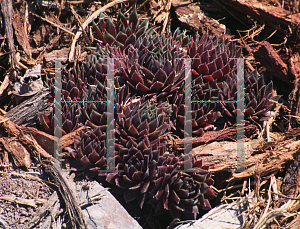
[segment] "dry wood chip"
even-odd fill
[[[43,149],[36,141],[32,136],[30,133],[26,134],[25,134],[19,126],[10,121],[6,118],[2,116],[0,116],[0,127],[4,129],[7,133],[8,134],[12,136],[17,137],[20,142],[28,149],[30,149],[30,152],[35,153],[41,154],[43,157],[52,159],[52,156]]]
[[[30,154],[29,153],[24,146],[15,139],[14,138],[2,137],[4,138],[0,138],[0,142],[4,145],[5,149],[10,153],[13,159],[16,166],[19,167],[26,167],[27,169],[30,168],[31,164]]]
[[[175,12],[179,21],[185,25],[191,28],[196,31],[208,32],[213,34],[217,34],[220,35],[225,33],[226,31],[226,27],[215,20],[206,16],[202,10],[200,8],[198,3],[187,2],[183,2],[180,0],[173,0],[171,5],[175,8]]]
[[[257,48],[258,49],[254,52],[254,56],[256,60],[260,62],[272,72],[274,76],[288,83],[290,83],[292,79],[289,78],[287,65],[285,64],[277,53],[273,48],[269,42],[265,41]]]

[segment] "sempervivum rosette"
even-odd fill
[[[147,93],[150,97],[156,94],[158,95],[158,99],[166,96],[170,93],[175,92],[179,87],[182,81],[183,73],[183,60],[177,60],[184,57],[184,51],[179,47],[184,47],[188,45],[190,41],[189,37],[184,35],[178,30],[175,31],[173,37],[171,33],[165,36],[155,33],[154,29],[148,29],[148,20],[140,21],[135,10],[130,15],[128,19],[120,12],[116,23],[113,23],[111,19],[101,18],[98,26],[94,25],[96,31],[101,42],[98,46],[97,51],[92,54],[100,56],[104,54],[109,54],[112,58],[116,58],[115,61],[116,71],[120,71],[120,76],[116,75],[122,85],[127,84],[131,86],[131,90],[147,97]],[[118,47],[121,50],[125,49],[125,53],[113,51]]]
[[[136,199],[141,209],[147,196],[148,190],[151,179],[155,177],[156,170],[155,169],[159,157],[165,153],[166,149],[166,143],[165,139],[169,125],[168,121],[171,110],[169,106],[166,102],[158,105],[152,102],[141,99],[134,103],[131,101],[128,105],[116,104],[117,119],[116,120],[116,140],[115,149],[117,152],[117,156],[115,157],[116,169],[124,171],[109,174],[107,177],[108,182],[115,182],[116,186],[122,189],[123,195],[126,202],[128,202]]]
[[[109,54],[102,56],[102,58],[97,58],[97,56],[93,55],[88,56],[85,63],[76,63],[74,68],[68,70],[64,69],[62,72],[61,82],[61,93],[63,124],[65,120],[67,120],[69,129],[74,130],[79,127],[77,124],[80,119],[81,123],[94,128],[99,125],[103,131],[106,127],[106,104],[107,92],[106,88],[107,82],[107,58],[110,55],[118,55],[119,51],[118,49],[111,48]],[[40,115],[40,119],[46,131],[53,134],[53,127],[52,116]],[[50,77],[47,82],[50,90],[50,98],[54,99],[54,77]],[[117,79],[115,82],[116,92],[118,92],[120,88]],[[112,66],[113,74],[116,74]],[[69,134],[68,130],[63,130]],[[69,126],[73,124],[72,128]],[[76,112],[73,112],[75,108]]]
[[[119,66],[123,73],[119,78],[120,83],[128,83],[137,94],[148,96],[157,95],[158,99],[169,95],[179,89],[180,85],[183,83],[184,73],[183,64],[184,60],[179,58],[184,58],[184,52],[180,51],[179,47],[174,47],[166,42],[165,37],[156,37],[152,39],[146,37],[141,40],[141,43],[137,49],[130,45],[128,50],[128,54],[124,59],[124,64]]]
[[[84,68],[85,72],[85,76],[88,80],[88,83],[93,85],[97,84],[95,82],[96,78],[101,84],[106,85],[108,69],[108,58],[112,58],[112,59],[114,66],[110,66],[112,71],[115,76],[119,76],[120,74],[118,70],[118,68],[116,68],[117,64],[119,61],[123,62],[125,54],[117,47],[112,47],[108,44],[104,47],[100,47],[98,44],[96,51],[86,57]],[[115,80],[115,88],[119,88],[118,78],[116,77]]]
[[[256,70],[255,70],[250,73],[245,72],[245,79],[244,83],[245,87],[244,102],[244,115],[247,124],[250,121],[263,121],[268,120],[267,113],[269,111],[274,107],[274,101],[278,100],[279,96],[272,96],[273,84],[271,80],[266,86],[263,76],[259,76]],[[230,101],[237,101],[237,88],[236,75],[229,78],[223,82],[222,97],[222,99]],[[225,113],[228,117],[235,118],[240,111],[237,108],[237,103],[225,103]],[[239,97],[242,98],[243,94]]]
[[[80,132],[80,136],[74,136],[74,149],[68,148],[72,156],[76,159],[80,160],[83,166],[90,169],[92,171],[105,170],[107,166],[106,157],[106,138],[107,138],[106,134],[101,132],[100,128],[96,128],[92,130],[83,130]]]
[[[82,101],[86,101],[88,97],[88,92],[87,79],[84,74],[85,73],[83,64],[78,64],[69,71],[65,69],[62,71],[61,80],[61,97],[62,105],[61,103],[62,119],[62,134],[64,135],[73,131],[80,127],[86,121],[82,113],[82,108],[83,106]],[[50,134],[54,134],[54,124],[55,116],[53,115],[54,111],[52,111],[50,115],[40,114],[39,118],[45,130]],[[47,85],[49,88],[49,97],[51,101],[55,98],[54,90],[55,86],[54,83],[55,79],[54,76],[50,76],[47,80]]]
[[[220,91],[215,81],[204,83],[201,77],[199,77],[192,81],[192,89],[191,98],[192,102],[191,107],[191,114],[192,134],[199,136],[203,135],[205,130],[213,128],[213,125],[216,120],[221,117],[221,105],[213,101],[220,99]],[[184,88],[185,87],[181,86],[180,90],[177,91],[173,99],[172,110],[173,108],[173,116],[176,122],[176,127],[184,134],[185,116],[185,99]]]
[[[130,18],[126,18],[120,10],[117,19],[116,26],[113,22],[111,18],[106,19],[105,15],[101,14],[99,24],[97,25],[93,23],[97,36],[98,40],[100,41],[100,45],[104,46],[107,44],[119,47],[123,50],[130,44],[134,45],[137,39],[138,39],[144,35],[148,28],[148,20],[141,21],[138,17],[136,10],[133,10],[129,17]]]
[[[141,41],[144,37],[156,37],[156,39],[159,37],[164,37],[159,34],[155,34],[155,28],[148,28],[149,23],[149,19],[142,20],[138,18],[137,10],[136,12],[135,8],[131,13],[127,19],[120,10],[116,22],[114,23],[111,18],[108,18],[103,14],[100,15],[100,19],[98,24],[93,22],[94,29],[96,33],[96,37],[99,42],[98,43],[101,47],[105,47],[106,45],[120,47],[121,51],[125,50],[126,54],[129,46],[132,45],[136,48],[140,47]],[[190,37],[186,36],[177,29],[172,36],[171,32],[166,36],[170,38],[167,42],[173,46],[178,45],[182,47],[187,46],[190,41]]]
[[[62,72],[61,79],[61,99],[67,101],[81,100],[81,99],[86,97],[88,92],[87,85],[88,80],[89,82],[89,77],[85,75],[85,69],[84,64],[78,63],[77,63],[74,68],[68,70],[64,68]],[[55,80],[54,75],[50,75],[48,76],[46,82],[47,80],[46,86],[48,86],[50,92],[49,96],[53,99],[55,95],[54,96]]]
[[[66,102],[61,105],[62,125],[62,129],[59,125],[55,127],[55,120],[56,118],[56,123],[59,124],[57,119],[55,115],[53,115],[53,110],[48,116],[44,114],[40,114],[39,117],[40,121],[44,128],[46,132],[53,135],[54,133],[55,128],[61,128],[62,136],[72,132],[73,131],[84,125],[82,124],[84,120],[81,113],[82,112],[80,103],[76,101],[69,101],[71,102]]]
[[[94,128],[98,127],[103,131],[105,131],[107,126],[107,88],[96,79],[95,81],[96,85],[90,85],[89,91],[88,94],[86,101],[82,101],[82,113],[85,121],[85,125]]]
[[[156,177],[151,184],[149,188],[150,192],[152,195],[152,200],[156,205],[155,214],[158,215],[164,212],[164,210],[169,210],[173,218],[180,218],[182,211],[189,218],[196,219],[198,211],[198,206],[204,209],[211,209],[211,206],[208,200],[214,198],[216,195],[212,188],[210,187],[214,182],[211,176],[211,172],[208,171],[208,166],[203,165],[201,160],[197,160],[195,155],[190,154],[177,157],[172,154],[165,154],[158,159]]]
[[[209,39],[207,33],[201,37],[197,35],[195,39],[188,46],[187,54],[192,58],[192,72],[194,77],[202,76],[205,82],[216,80],[219,82],[223,82],[227,77],[232,75],[236,70],[236,66],[237,60],[233,58],[241,58],[241,49],[237,49],[234,43],[230,42],[227,38],[226,40],[216,37]]]

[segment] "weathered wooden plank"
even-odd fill
[[[290,14],[292,13],[279,7],[275,7],[269,4],[263,2],[259,2],[256,0],[221,0],[221,2],[228,6],[229,6],[238,11],[244,13],[242,14],[248,15],[259,21],[263,21],[264,22],[266,21],[274,23],[277,25],[279,24],[285,26],[296,25],[300,24],[300,13],[296,14]]]

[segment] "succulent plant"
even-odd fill
[[[83,119],[81,113],[81,107],[80,103],[77,102],[79,101],[69,101],[71,102],[66,102],[61,105],[62,127],[62,128],[58,125],[59,123],[54,113],[54,107],[50,115],[42,114],[39,115],[39,117],[40,121],[44,128],[46,132],[53,135],[54,133],[55,128],[60,128],[62,133],[62,136],[72,132],[82,126],[83,126]],[[56,122],[58,126],[54,126]]]
[[[183,59],[178,59],[184,57],[184,53],[177,47],[173,47],[162,40],[163,38],[155,37],[158,39],[149,39],[146,37],[143,38],[139,47],[135,49],[132,45],[128,49],[128,54],[124,59],[124,65],[120,67],[122,73],[119,78],[120,83],[122,83],[130,85],[132,91],[140,95],[145,95],[147,97],[157,95],[158,99],[165,97],[179,89],[180,86],[183,82],[184,74],[183,63]]]
[[[113,22],[111,18],[106,19],[105,15],[101,13],[100,17],[99,26],[94,22],[93,23],[94,29],[97,35],[98,40],[100,41],[100,45],[105,46],[107,43],[111,46],[116,46],[123,50],[131,44],[134,45],[136,41],[146,33],[148,28],[149,20],[147,19],[142,22],[138,17],[136,10],[133,10],[127,19],[120,10],[119,12],[116,25]]]
[[[149,188],[150,192],[152,195],[152,200],[156,204],[155,215],[159,215],[165,210],[169,210],[173,218],[180,218],[183,211],[188,218],[195,219],[198,212],[198,206],[204,209],[211,209],[211,206],[208,200],[216,197],[215,193],[210,186],[214,183],[213,179],[211,178],[211,174],[208,170],[208,166],[204,166],[201,160],[197,160],[195,155],[194,157],[191,152],[190,154],[177,157],[172,154],[165,154],[159,157],[156,176]]]
[[[84,64],[76,64],[75,67],[68,71],[65,68],[62,72],[61,81],[61,97],[62,105],[61,103],[62,119],[62,134],[64,135],[73,131],[78,128],[82,126],[85,121],[85,119],[82,113],[82,109],[83,105],[82,101],[88,101],[88,94],[87,79],[84,74]],[[55,115],[53,115],[54,111],[54,103],[53,105],[53,111],[48,116],[44,114],[40,114],[39,118],[45,130],[50,134],[54,134],[54,125]],[[55,84],[54,85],[55,80],[54,75],[50,75],[47,79],[47,84],[50,92],[48,96],[49,99],[54,102],[55,92],[54,94]]]
[[[173,34],[163,35],[158,34],[153,27],[148,30],[148,20],[141,21],[138,17],[136,10],[133,10],[128,19],[120,12],[116,23],[113,23],[111,19],[102,15],[97,26],[94,22],[94,28],[98,37],[101,42],[98,45],[97,51],[92,54],[100,56],[109,53],[110,57],[117,58],[115,61],[116,68],[120,75],[116,74],[116,78],[120,81],[121,85],[127,84],[131,86],[131,90],[147,98],[157,94],[158,98],[165,97],[171,93],[175,92],[179,87],[182,81],[183,75],[183,61],[176,58],[183,58],[185,53],[180,47],[186,47],[191,40],[189,36],[185,36],[178,28]],[[120,48],[121,51],[112,50],[117,47]],[[125,54],[121,52],[123,49]]]
[[[63,69],[62,74],[61,95],[62,109],[63,134],[73,131],[84,124],[93,128],[100,126],[101,130],[105,131],[106,127],[107,93],[106,85],[107,65],[103,59],[98,63],[94,65],[94,58],[90,56],[90,60],[86,63],[78,63],[70,70]],[[43,124],[44,128],[48,133],[53,134],[54,126],[53,112],[48,116],[41,114],[40,117],[41,123]],[[47,81],[50,91],[49,98],[54,100],[54,77],[49,77]],[[119,87],[116,81],[115,86]],[[102,84],[99,80],[103,82]]]
[[[229,75],[231,78],[236,71],[236,65],[237,61],[235,58],[241,58],[241,49],[237,49],[234,43],[229,41],[228,39],[225,40],[216,36],[211,39],[208,39],[208,35],[205,34],[201,37],[197,35],[190,43],[187,50],[187,54],[192,60],[192,69],[193,77],[196,78],[199,76],[202,76],[204,82],[207,82],[215,80],[219,83],[225,81]],[[220,88],[223,85],[219,84]]]
[[[249,124],[249,121],[264,121],[268,119],[267,112],[271,110],[274,106],[274,101],[278,100],[279,96],[272,96],[273,85],[271,81],[266,86],[263,76],[259,76],[256,70],[249,73],[245,71],[245,77],[244,86],[245,84],[244,105],[245,109],[244,112],[245,122]],[[236,74],[232,78],[230,77],[225,81],[223,82],[223,86],[221,95],[221,99],[229,101],[237,101],[237,89]],[[224,106],[224,113],[229,117],[235,118],[238,112],[242,112],[237,109],[237,103],[226,103]],[[239,96],[242,97],[243,95]]]
[[[209,200],[217,196],[211,187],[214,183],[209,167],[204,165],[192,154],[177,156],[167,150],[167,142],[172,118],[176,123],[176,127],[184,134],[185,118],[185,74],[184,58],[191,58],[191,120],[193,136],[203,134],[205,130],[213,127],[222,116],[226,119],[233,120],[239,111],[234,103],[215,103],[214,100],[233,101],[237,99],[236,66],[236,58],[241,57],[241,51],[233,43],[218,37],[209,39],[207,35],[197,36],[193,39],[177,30],[173,34],[159,35],[155,28],[148,28],[149,20],[139,20],[135,9],[127,18],[120,12],[116,22],[101,14],[98,25],[94,24],[94,29],[98,37],[97,48],[92,50],[83,63],[78,63],[70,70],[62,70],[62,134],[67,134],[84,125],[89,127],[74,138],[74,149],[68,149],[72,156],[79,161],[83,167],[106,177],[106,181],[110,182],[121,191],[126,202],[137,203],[141,209],[145,203],[155,205],[155,216],[168,210],[173,218],[180,218],[183,212],[188,218],[195,219],[200,208],[211,209]],[[272,107],[277,97],[272,97],[273,83],[266,84],[256,71],[246,75],[245,84],[245,117],[249,120],[265,120],[266,114]],[[55,129],[54,124],[55,117],[52,112],[49,116],[41,114],[40,119],[46,131],[53,134]],[[110,147],[108,127],[114,124],[115,136],[114,153],[112,158],[107,158]],[[109,72],[107,58],[113,59],[114,90],[109,90],[107,85]],[[114,92],[116,93],[114,113],[108,113],[107,108],[112,108],[112,102],[107,98]],[[48,79],[50,98],[54,99],[54,77]],[[114,117],[113,123],[107,123],[108,117]],[[102,173],[105,171],[116,170],[111,173]]]
[[[168,120],[171,112],[170,108],[166,102],[155,105],[155,100],[146,101],[142,98],[134,102],[130,101],[129,104],[123,103],[122,104],[116,103],[116,109],[117,115],[116,124],[116,136],[117,142],[115,149],[117,154],[114,159],[116,164],[116,169],[122,172],[115,172],[108,174],[106,181],[113,183],[122,190],[123,196],[126,202],[137,200],[139,207],[142,208],[145,202],[157,205],[155,213],[159,214],[163,209],[170,210],[172,217],[178,217],[181,211],[185,212],[189,216],[194,218],[198,211],[197,203],[199,202],[201,207],[211,208],[207,198],[212,198],[216,195],[209,186],[213,184],[213,181],[207,167],[202,165],[192,154],[185,156],[177,157],[172,154],[166,153],[166,143],[164,139],[169,128]],[[179,171],[184,169],[185,164],[187,172]],[[176,196],[180,199],[175,200]],[[185,196],[187,192],[189,196]]]
[[[220,104],[213,102],[220,99],[220,91],[215,81],[204,83],[202,77],[198,77],[192,81],[191,96],[191,114],[192,134],[199,136],[203,135],[205,130],[212,129],[214,125],[213,125],[218,118],[222,117],[221,113],[222,109]],[[176,127],[184,134],[184,125],[186,124],[185,117],[185,101],[184,86],[182,85],[180,89],[176,93],[173,99],[172,108],[173,112],[173,116],[176,122]]]
[[[107,46],[106,45],[119,47],[122,51],[127,49],[131,45],[138,49],[141,42],[144,37],[151,37],[154,33],[154,37],[165,37],[156,33],[155,28],[148,28],[149,24],[148,18],[143,21],[139,18],[135,8],[131,13],[127,19],[120,10],[115,24],[112,19],[108,17],[103,14],[100,15],[99,23],[97,24],[93,21],[93,26],[97,36],[98,44],[103,47]],[[180,46],[185,47],[190,40],[190,38],[181,33],[179,29],[174,32],[174,36],[170,32],[167,37],[171,38],[172,46],[175,46],[175,42]]]
[[[215,194],[209,186],[214,184],[207,166],[203,166],[201,161],[197,161],[193,154],[177,157],[172,154],[166,153],[166,142],[165,138],[168,134],[169,124],[169,118],[171,113],[171,109],[167,102],[157,104],[155,100],[147,101],[143,98],[128,101],[130,95],[127,87],[122,87],[116,98],[115,111],[116,133],[115,155],[114,159],[116,172],[107,174],[106,180],[116,185],[119,189],[123,190],[123,197],[127,203],[136,199],[140,208],[142,208],[145,202],[157,205],[155,213],[160,214],[164,209],[169,210],[173,217],[179,217],[182,211],[189,217],[195,218],[198,211],[198,201],[200,207],[207,208],[211,208],[207,199],[213,198]],[[106,160],[106,143],[107,137],[99,126],[92,130],[85,130],[80,132],[80,136],[76,136],[74,140],[74,150],[69,150],[73,157],[81,161],[84,166],[92,171],[104,170],[109,169],[109,161]],[[180,171],[183,169],[188,169],[185,171]],[[100,174],[104,175],[102,171]]]
[[[87,90],[87,85],[89,77],[85,75],[84,64],[78,63],[77,63],[74,68],[73,68],[69,70],[63,69],[61,77],[61,100],[64,101],[74,101],[78,100],[79,101],[84,99],[87,95],[88,89]],[[52,73],[47,76],[46,82],[47,80],[46,86],[48,86],[50,91],[49,95],[52,100],[55,96],[54,92],[55,86],[55,77]]]
[[[106,142],[107,138],[106,134],[102,132],[100,128],[96,128],[92,130],[85,129],[80,131],[80,135],[74,137],[74,149],[69,148],[69,151],[74,158],[80,160],[83,165],[91,170],[96,172],[100,170],[106,170],[107,166],[106,153]]]
[[[147,191],[159,157],[165,153],[166,149],[166,143],[165,138],[170,125],[168,120],[171,112],[171,110],[167,102],[156,105],[154,101],[144,101],[144,97],[134,102],[130,101],[129,104],[124,104],[116,103],[116,140],[115,149],[118,155],[114,158],[117,170],[123,170],[123,172],[117,172],[109,174],[107,177],[108,182],[113,182],[120,188],[124,190],[124,199],[127,202],[137,199],[139,206],[142,207],[146,198]]]

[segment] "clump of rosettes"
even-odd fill
[[[94,63],[94,58],[90,57],[90,61],[81,64],[77,63],[73,69],[69,70],[62,70],[61,97],[62,105],[61,109],[62,113],[63,135],[75,130],[84,124],[93,128],[100,127],[103,132],[106,128],[107,106],[106,102],[107,100],[107,87],[105,86],[107,83],[106,76],[107,78],[107,65],[104,60],[103,60],[98,63]],[[52,113],[48,116],[41,114],[40,116],[40,120],[44,128],[48,133],[53,134],[54,128],[54,118]],[[48,80],[48,84],[50,92],[49,97],[54,100],[54,77],[50,77]],[[119,86],[116,81],[114,86],[118,87],[117,93],[119,91]],[[90,66],[90,68],[86,67]]]
[[[166,36],[157,33],[154,28],[148,28],[149,23],[149,19],[142,20],[138,18],[137,10],[136,12],[135,8],[131,13],[127,19],[120,10],[115,24],[110,17],[109,19],[103,14],[100,15],[100,19],[98,24],[93,22],[94,29],[96,33],[96,39],[98,40],[98,44],[102,47],[106,47],[108,45],[112,47],[119,47],[122,51],[124,50],[127,54],[127,50],[130,45],[136,48],[138,48],[142,42],[143,38],[147,37],[150,39],[161,37],[163,41],[167,39],[166,43],[174,47],[175,45],[183,47],[187,46],[190,41],[190,37],[186,36],[177,29],[172,36],[171,32]]]
[[[153,102],[143,100],[143,98],[134,102],[130,101],[129,104],[116,104],[117,119],[116,120],[116,140],[115,149],[117,153],[115,160],[117,170],[123,170],[123,172],[109,174],[107,178],[108,182],[115,182],[116,186],[122,189],[125,201],[128,202],[136,199],[141,209],[148,193],[149,182],[153,176],[159,156],[163,155],[166,150],[166,142],[165,137],[169,128],[169,118],[171,110],[167,103],[162,103],[158,105]]]
[[[124,62],[124,66],[120,65],[121,73],[119,80],[122,83],[130,85],[132,91],[142,96],[143,95],[147,98],[156,95],[158,99],[165,97],[175,92],[182,85],[184,78],[184,73],[183,62],[184,52],[180,51],[178,47],[173,47],[165,42],[162,38],[157,37],[152,39],[146,37],[141,39],[141,43],[138,48],[130,46],[128,50],[128,55],[124,57],[124,60],[119,60]]]

